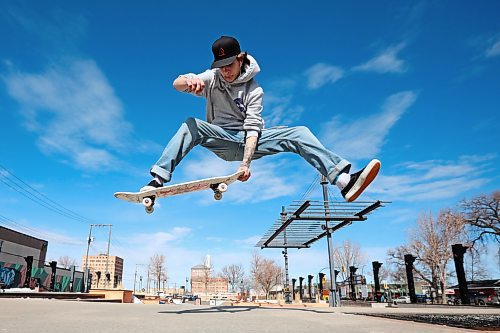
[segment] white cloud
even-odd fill
[[[8,228],[23,233],[45,240],[50,241],[51,244],[58,244],[68,246],[76,246],[81,247],[86,243],[82,240],[77,238],[70,237],[62,233],[54,232],[50,230],[41,230],[41,228],[35,228],[27,221],[20,221],[16,222],[6,218],[0,215],[0,222]]]
[[[398,54],[405,46],[404,42],[394,46],[389,47],[376,56],[365,63],[358,66],[353,67],[352,70],[355,71],[373,72],[380,73],[403,73],[407,71],[406,65],[404,60],[398,59]]]
[[[209,241],[207,242],[212,242],[221,243],[225,241],[225,238],[221,237],[209,236],[210,237],[206,237],[205,240]]]
[[[491,154],[483,156],[462,156],[456,161],[442,161],[434,160],[419,162],[409,162],[397,167],[400,169],[397,175],[387,176],[383,174],[378,177],[376,182],[370,187],[370,191],[384,197],[384,200],[413,201],[431,201],[459,197],[469,191],[477,189],[491,181],[485,175],[489,170],[490,162],[497,157]]]
[[[53,51],[69,54],[75,52],[85,36],[87,31],[88,22],[85,16],[59,8],[56,10],[49,10],[43,13],[29,6],[20,6],[12,2],[7,6],[2,8],[4,18],[8,18],[7,22],[11,24],[12,28],[21,33],[26,33],[37,38],[32,40],[33,50],[39,51],[37,41],[41,44],[43,52],[49,52]]]
[[[323,63],[319,63],[314,65],[305,71],[305,75],[307,76],[307,87],[313,90],[318,89],[325,85],[329,83],[334,83],[339,80],[344,76],[344,71],[339,67],[334,66]]]
[[[267,128],[275,126],[287,126],[292,124],[299,120],[301,116],[304,111],[304,107],[300,105],[294,106],[290,106],[290,100],[276,100],[276,105],[269,101],[267,104],[267,108],[271,110],[270,113],[265,114],[265,120]]]
[[[12,70],[4,78],[9,94],[20,104],[20,112],[24,119],[25,127],[38,135],[38,146],[45,154],[54,154],[62,157],[78,167],[85,169],[95,169],[110,168],[118,163],[117,153],[135,146],[141,146],[141,143],[131,144],[130,136],[132,132],[132,126],[124,118],[123,107],[104,74],[92,60],[78,60],[65,65],[58,65],[51,67],[43,73],[24,73]]]
[[[500,55],[500,40],[497,40],[486,50],[485,55],[488,58],[495,57]]]
[[[252,236],[251,236],[244,239],[240,239],[234,240],[235,243],[241,245],[251,246],[255,246],[260,240],[262,236],[256,235]]]
[[[376,157],[385,141],[390,130],[400,118],[414,103],[416,99],[416,94],[411,91],[405,91],[391,95],[387,98],[380,113],[349,123],[337,116],[333,118],[322,126],[320,133],[321,140],[326,147],[331,149],[341,156],[350,159],[363,159]]]
[[[299,81],[297,78],[289,78],[287,79],[273,80],[265,87],[268,87],[265,94],[264,101],[264,109],[263,116],[265,120],[265,125],[267,128],[280,125],[287,126],[299,120],[304,110],[303,106],[295,104],[292,104],[294,92]]]
[[[178,240],[183,238],[187,235],[191,233],[191,229],[186,227],[174,227],[168,232],[158,232],[150,234],[140,234],[136,235],[131,243],[136,244],[146,244],[146,247],[151,248],[157,248],[162,246],[170,242]]]
[[[272,81],[267,85],[268,89],[266,92],[264,100],[264,112],[263,116],[266,122],[266,127],[281,126],[288,126],[298,121],[301,117],[305,110],[304,106],[295,103],[294,98],[296,91],[299,87],[305,76],[306,88],[313,90],[318,89],[327,84],[336,82],[344,76],[344,71],[340,68],[323,63],[319,63],[310,67],[301,75],[293,75],[290,77]]]
[[[257,202],[264,201],[292,194],[297,191],[297,183],[289,180],[294,178],[294,171],[283,172],[284,164],[274,161],[272,162],[264,158],[252,162],[250,179],[246,182],[236,182],[229,186],[228,190],[224,195],[224,200],[238,202]],[[231,174],[237,170],[240,162],[228,162],[214,156],[208,151],[192,153],[197,154],[194,158],[186,162],[182,168],[185,179],[188,175],[190,180],[206,178],[221,175]],[[213,201],[209,196],[203,195],[202,198],[207,203],[213,203]]]

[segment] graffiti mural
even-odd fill
[[[4,288],[22,288],[26,279],[26,266],[24,265],[0,262],[0,285]],[[40,288],[40,290],[50,290],[51,269],[49,265],[42,268],[33,267],[31,271],[31,280],[39,281],[36,283]],[[71,278],[68,270],[60,268],[58,268],[56,272],[56,278],[53,292],[54,291],[63,292],[69,292],[70,291]],[[83,272],[76,272],[73,284],[73,291],[83,291]]]
[[[16,270],[9,268],[1,267],[0,270],[0,284],[1,284],[3,288],[9,288],[13,286],[15,281],[16,274]]]

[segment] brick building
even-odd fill
[[[101,254],[97,255],[89,256],[87,262],[92,278],[91,289],[108,288],[120,288],[122,284],[123,272],[123,259],[117,256],[108,256],[105,254]],[[82,256],[82,266],[85,270],[86,260],[86,256]]]
[[[207,295],[213,295],[228,292],[228,282],[226,278],[216,277],[212,277],[212,271],[210,267],[203,265],[198,265],[191,268],[191,293],[194,295],[204,296]]]

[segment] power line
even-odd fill
[[[73,244],[74,242],[69,241],[66,239],[59,237],[56,235],[49,234],[34,228],[26,226],[0,214],[0,222],[10,227],[17,229],[23,229],[36,235],[61,243],[68,243]]]
[[[18,177],[13,173],[2,165],[0,165],[0,182],[8,187],[41,206],[58,214],[76,221],[86,224],[86,225],[95,223],[95,222],[63,206],[37,190]],[[39,230],[23,225],[4,216],[0,215],[0,221],[15,228],[20,228],[26,231],[60,243],[68,243],[73,244],[74,242],[49,234],[43,232]],[[116,242],[120,247],[126,248],[117,241]]]
[[[316,174],[313,180],[303,195],[302,194],[300,201],[305,200],[309,197],[313,190],[314,190],[315,186],[319,184],[319,180],[320,176],[319,174]]]
[[[18,177],[2,165],[0,165],[0,182],[4,183],[8,187],[22,195],[28,199],[60,215],[85,224],[92,223],[93,221],[67,208],[48,197],[34,188]]]

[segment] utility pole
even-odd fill
[[[336,283],[334,267],[334,250],[332,240],[330,224],[328,219],[325,219],[325,225],[329,257],[329,265],[331,284],[329,296],[329,307],[335,307],[339,306],[339,303],[337,297]],[[321,183],[323,192],[324,205],[325,213],[325,217],[329,217],[330,215],[328,200],[328,193],[327,186],[328,182],[325,176],[322,175],[321,179]]]
[[[109,273],[109,268],[108,270],[109,264],[109,255],[110,245],[111,233],[111,229],[112,225],[110,224],[107,225],[109,228],[108,242],[107,249],[107,257],[106,262],[105,277],[106,275],[105,283],[105,287],[107,287],[108,282],[107,278]]]
[[[111,224],[90,224],[90,229],[88,238],[86,255],[85,262],[85,286],[87,286],[88,279],[89,273],[88,264],[89,248],[92,241],[93,241],[92,236],[92,228],[95,227],[109,227],[109,232],[107,248],[106,270],[105,273],[105,286],[107,286],[107,275],[109,272],[108,268],[109,262],[109,251],[110,247],[111,231]]]
[[[88,284],[89,272],[88,266],[88,262],[89,248],[92,241],[92,229],[93,225],[91,224],[90,223],[90,228],[89,235],[87,241],[87,246],[85,262],[84,277],[85,275],[84,284],[84,289],[87,293],[88,292],[87,288]]]
[[[134,282],[133,295],[135,296],[136,289],[136,285],[137,271],[137,265],[136,263],[134,278]]]

